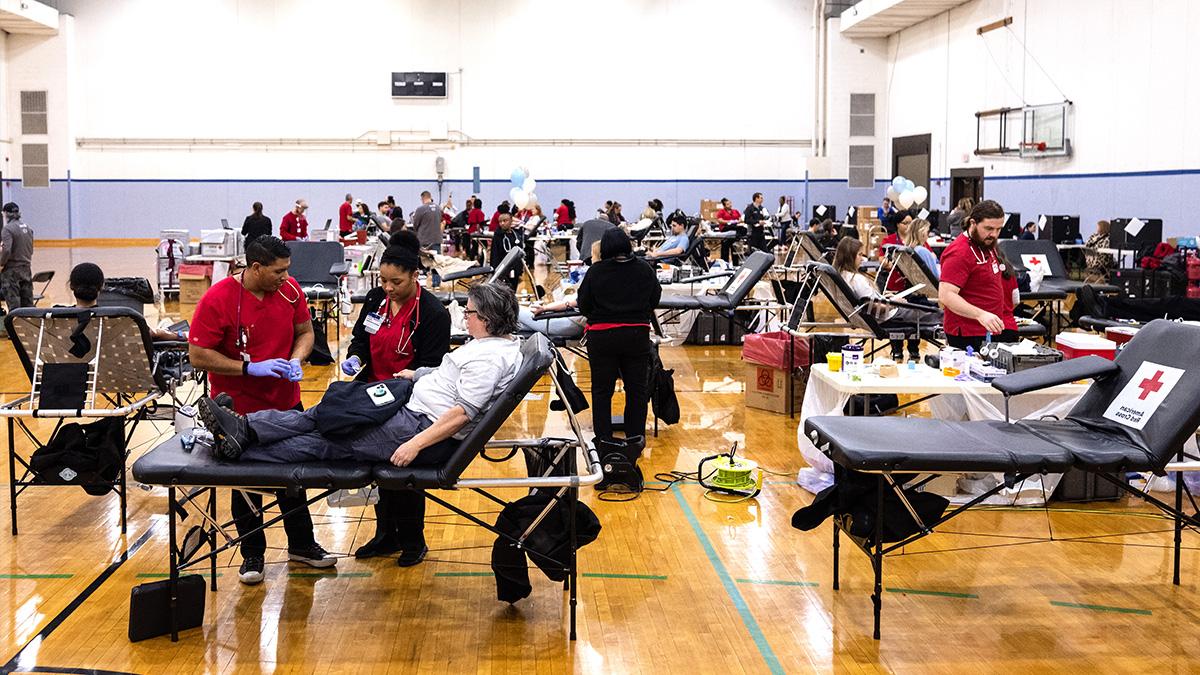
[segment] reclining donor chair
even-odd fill
[[[873,562],[874,638],[880,638],[883,557],[932,533],[933,529],[1002,489],[1035,474],[1058,473],[1073,468],[1092,473],[1155,506],[1174,520],[1174,583],[1178,586],[1182,528],[1200,528],[1200,508],[1182,480],[1177,480],[1173,506],[1122,480],[1125,472],[1200,471],[1200,458],[1185,455],[1184,445],[1200,423],[1200,327],[1160,320],[1147,324],[1113,361],[1093,356],[1048,365],[997,378],[991,385],[1004,394],[1006,402],[1012,396],[1086,378],[1095,380],[1064,420],[1048,420],[952,422],[928,419],[885,417],[812,417],[805,422],[805,433],[834,461],[836,478],[830,494],[822,493],[834,518],[833,587],[838,590],[839,537],[844,531]],[[920,500],[932,496],[916,491],[939,474],[963,472],[1005,473],[1005,481],[966,504],[943,514],[944,501],[933,518],[922,517]],[[855,505],[859,523],[835,492],[846,487],[859,488],[858,497],[874,501],[874,511],[864,518],[861,500]],[[1192,507],[1190,515],[1182,508],[1185,492]],[[915,475],[933,474],[901,487]],[[885,494],[893,506],[885,512]]]
[[[167,487],[167,512],[169,524],[169,581],[174,602],[181,573],[202,568],[207,561],[211,577],[211,590],[215,591],[217,556],[239,544],[242,538],[232,531],[233,523],[217,520],[217,488],[265,491],[269,503],[277,490],[313,490],[307,503],[312,504],[342,489],[363,488],[373,484],[392,490],[426,490],[428,498],[454,513],[557,569],[565,577],[570,607],[570,638],[575,639],[577,584],[575,514],[579,488],[599,482],[603,474],[596,451],[586,439],[563,387],[570,378],[545,336],[533,335],[522,342],[522,367],[497,401],[483,413],[474,429],[462,440],[447,439],[455,448],[443,466],[398,467],[388,463],[345,462],[277,463],[255,462],[227,462],[216,458],[211,448],[198,443],[194,449],[184,448],[180,434],[156,447],[135,462],[132,469],[136,481]],[[501,505],[509,503],[488,492],[487,488],[521,488],[543,490],[553,498],[523,534],[514,537],[459,506],[436,495],[431,491],[469,489]],[[555,391],[564,402],[573,437],[506,440],[491,439],[543,376],[549,374]],[[526,541],[544,520],[553,516],[554,508],[566,508],[570,530],[564,558],[552,558]],[[523,450],[531,451],[541,462],[526,462],[529,476],[466,478],[462,475],[478,456],[496,463],[509,460]],[[201,519],[180,539],[177,526],[189,516],[189,509]],[[170,634],[177,640],[178,624],[173,601]],[[487,455],[487,449],[508,448],[509,454],[498,458]],[[284,520],[282,514],[264,522],[263,529]],[[576,470],[582,458],[584,474]]]

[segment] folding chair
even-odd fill
[[[37,306],[40,301],[45,298],[45,294],[55,274],[55,270],[46,270],[34,274],[31,279],[32,283],[37,284],[42,284],[41,288],[35,291],[33,298],[33,306]]]
[[[339,319],[339,300],[342,292],[341,284],[348,271],[345,255],[345,249],[340,242],[310,241],[287,241],[287,245],[292,253],[289,273],[299,283],[308,303],[314,307],[314,321],[322,322],[327,330],[330,319],[335,323],[336,345],[334,355],[336,361],[340,348],[341,323]]]
[[[29,394],[0,406],[0,417],[7,418],[10,479],[9,486],[13,536],[18,533],[17,497],[31,486],[74,485],[72,475],[39,476],[29,461],[17,454],[16,435],[17,428],[39,449],[45,445],[26,422],[32,418],[56,419],[51,438],[58,433],[65,419],[122,417],[131,420],[121,450],[122,460],[118,476],[110,482],[87,484],[119,495],[122,534],[127,523],[125,465],[128,444],[139,421],[146,417],[150,404],[165,393],[167,386],[162,373],[156,371],[154,347],[144,317],[126,307],[103,308],[20,308],[6,315],[5,326],[30,383]],[[23,471],[18,477],[17,466]]]

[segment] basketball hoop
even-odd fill
[[[1023,142],[1020,144],[1022,151],[1028,152],[1045,152],[1047,148],[1046,142]]]

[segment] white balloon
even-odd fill
[[[918,205],[924,203],[928,196],[927,189],[922,186],[917,186],[913,191],[914,203]]]
[[[526,208],[529,200],[529,193],[522,189],[518,188],[514,188],[511,195],[513,199],[513,203],[520,209]]]
[[[894,187],[888,186],[886,194],[887,198],[893,202],[897,201],[899,194]]]
[[[898,198],[901,208],[906,209],[912,206],[914,198],[913,192],[906,190],[900,194]]]
[[[533,193],[536,188],[536,180],[531,177],[527,177],[524,181],[522,187],[523,190],[528,193]]]
[[[538,204],[538,200],[536,194],[532,192],[527,192],[527,207],[531,209]]]
[[[517,200],[517,195],[524,191],[519,187],[512,187],[509,192],[509,200],[510,204],[515,204]]]

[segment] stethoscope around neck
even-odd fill
[[[397,343],[395,351],[398,356],[406,353],[406,348],[411,345],[414,336],[420,322],[420,303],[421,287],[418,283],[414,297],[415,303],[412,317],[409,322],[409,328],[406,334]],[[381,320],[381,327],[391,325],[390,299],[386,294],[376,311]]]
[[[237,279],[242,292],[239,292],[236,316],[237,337],[235,341],[235,348],[242,352],[244,356],[248,358],[247,348],[248,342],[248,331],[242,323],[242,310],[244,299],[244,293],[250,292],[246,287],[244,281],[244,271],[237,275]],[[286,280],[275,292],[279,293],[289,304],[293,305],[300,300],[300,292],[297,288],[295,298],[290,298],[283,292],[283,288],[291,286],[290,280]],[[263,302],[270,295],[264,293]]]

